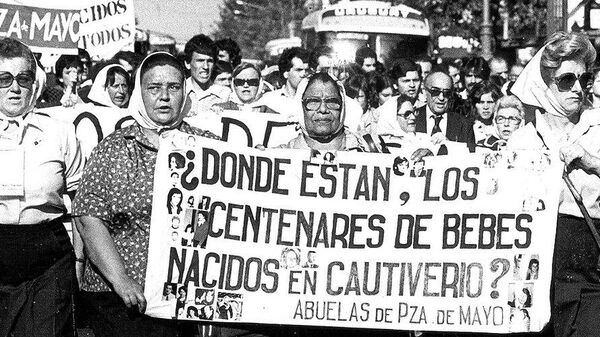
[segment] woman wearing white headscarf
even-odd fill
[[[302,101],[303,116],[299,121],[301,128],[301,134],[280,147],[284,148],[343,151],[365,151],[367,147],[364,140],[344,126],[346,110],[344,101],[345,95],[343,85],[336,81],[326,73],[315,73],[307,81],[305,86],[298,86],[298,94]]]
[[[85,307],[85,320],[93,329],[96,336],[175,336],[176,330],[172,321],[154,319],[140,314],[144,312],[146,304],[143,287],[146,270],[154,172],[159,144],[159,133],[175,130],[206,137],[219,138],[211,133],[194,128],[183,122],[183,108],[185,95],[183,66],[169,53],[154,53],[144,59],[136,76],[136,85],[128,108],[135,121],[133,125],[116,131],[104,139],[94,150],[84,171],[82,182],[73,205],[73,213],[88,255],[90,263],[86,266],[82,284],[81,305]]]
[[[130,96],[129,86],[130,78],[125,68],[117,64],[111,64],[102,68],[97,74],[89,92],[88,97],[93,102],[107,107],[126,108],[129,102]]]
[[[43,88],[43,78],[37,69],[34,55],[26,45],[12,38],[2,38],[0,42],[0,160],[2,167],[0,178],[0,336],[73,336],[73,295],[76,289],[73,247],[63,224],[67,209],[62,197],[65,192],[75,193],[83,167],[83,160],[73,125],[61,122],[34,111],[37,95]]]
[[[581,202],[589,212],[597,229],[600,225],[600,129],[599,124],[585,117],[588,104],[586,94],[591,86],[591,75],[588,71],[594,62],[596,52],[586,35],[577,33],[558,32],[552,35],[544,46],[529,63],[510,90],[526,105],[526,116],[531,122],[514,132],[508,143],[509,148],[544,149],[558,153],[566,166],[566,171],[576,190],[582,197]],[[600,332],[600,322],[597,318],[600,311],[600,274],[596,267],[599,251],[578,205],[564,182],[560,200],[553,263],[554,295],[552,310],[555,336],[592,336]]]
[[[233,70],[231,88],[232,91],[227,102],[216,104],[215,107],[227,110],[235,110],[266,113],[277,113],[271,109],[261,100],[264,88],[264,82],[261,76],[261,72],[253,65],[249,63],[242,63]]]

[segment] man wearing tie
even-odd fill
[[[465,117],[457,113],[448,110],[452,92],[452,87],[453,83],[451,77],[445,73],[437,71],[429,74],[424,83],[424,89],[426,96],[426,105],[418,109],[418,115],[416,121],[416,132],[425,133],[431,135],[433,139],[447,140],[455,142],[466,143],[470,150],[474,150],[475,139],[471,122]],[[442,145],[438,154],[447,154],[447,149],[445,145]]]

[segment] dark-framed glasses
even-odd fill
[[[426,88],[426,89],[433,97],[437,97],[441,94],[442,94],[444,98],[450,98],[452,94],[452,91],[449,89],[442,89],[434,87],[430,87],[432,88]]]
[[[30,71],[25,71],[27,72],[22,72],[14,76],[9,72],[0,72],[0,88],[6,88],[11,86],[14,80],[16,80],[18,85],[23,88],[31,89],[35,80],[35,75]]]
[[[327,109],[336,110],[340,110],[342,106],[342,101],[340,98],[334,97],[318,98],[320,97],[308,97],[303,100],[303,105],[305,109],[310,110],[318,110],[323,103]]]
[[[503,124],[508,121],[510,123],[508,124],[516,125],[520,124],[522,120],[521,118],[516,117],[512,116],[508,117],[501,116],[497,116],[495,119],[496,123],[499,124]]]
[[[589,72],[585,72],[580,75],[577,75],[573,73],[565,73],[558,76],[554,78],[554,82],[555,82],[559,91],[563,92],[571,90],[575,84],[576,81],[579,81],[580,85],[583,90],[587,90],[591,88],[592,84],[593,75]]]
[[[243,86],[246,84],[248,84],[248,86],[258,86],[260,81],[258,78],[250,79],[238,78],[234,78],[233,81],[234,85],[237,86]]]
[[[411,110],[406,110],[406,111],[402,113],[399,111],[397,112],[397,116],[402,117],[406,119],[410,117],[410,115],[414,115],[416,118],[419,114],[419,110],[415,109],[409,109]]]

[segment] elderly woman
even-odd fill
[[[107,107],[126,108],[129,102],[130,94],[129,86],[130,79],[129,75],[123,66],[116,64],[111,64],[104,67],[98,72],[89,92],[88,97],[93,102]]]
[[[508,95],[500,98],[493,107],[493,115],[492,134],[477,142],[477,147],[490,149],[496,151],[500,150],[505,147],[512,134],[519,128],[524,125],[524,109],[520,100],[515,95]]]
[[[169,53],[154,53],[145,58],[136,74],[135,87],[128,110],[136,121],[133,125],[116,131],[104,139],[94,150],[84,172],[81,185],[73,205],[73,213],[91,263],[86,266],[82,284],[81,304],[86,310],[81,310],[96,336],[173,336],[177,333],[173,322],[155,319],[138,314],[144,312],[146,304],[143,289],[147,260],[150,220],[152,206],[153,178],[159,144],[159,133],[175,129],[183,132],[217,139],[213,134],[194,128],[183,122],[182,108],[185,96],[184,67]]]
[[[242,63],[234,69],[232,74],[233,78],[232,85],[231,84],[232,93],[227,102],[220,103],[215,105],[215,108],[219,108],[227,110],[236,110],[267,113],[277,113],[264,104],[261,99],[264,86],[260,71],[253,64],[247,63]]]
[[[471,117],[473,121],[473,128],[476,142],[478,142],[493,134],[493,109],[496,102],[501,95],[501,94],[497,87],[487,81],[484,81],[473,85],[469,95],[469,99],[471,107]]]
[[[62,196],[67,191],[72,193],[76,189],[83,166],[83,161],[73,125],[63,123],[33,112],[38,86],[36,82],[36,62],[33,54],[27,46],[13,39],[4,38],[0,40],[0,140],[2,171],[0,175],[0,336],[73,336],[73,296],[76,286],[73,248],[62,222],[67,211]]]
[[[285,148],[344,151],[352,150],[359,151],[364,151],[366,147],[363,140],[347,128],[344,127],[345,116],[344,87],[326,73],[319,72],[312,75],[307,81],[303,92],[298,92],[302,100],[303,116],[300,121],[302,133],[287,143],[279,147]]]
[[[566,166],[566,171],[576,190],[582,198],[576,202],[565,183],[561,195],[554,253],[553,270],[554,284],[553,315],[555,336],[577,335],[584,336],[596,335],[600,329],[600,322],[597,318],[600,307],[600,291],[598,285],[600,274],[596,268],[598,249],[579,207],[583,205],[589,212],[596,227],[600,224],[600,149],[598,140],[600,136],[600,126],[589,122],[584,111],[589,103],[585,100],[586,92],[590,89],[592,76],[588,71],[596,58],[596,51],[586,36],[578,33],[557,32],[550,37],[545,45],[528,64],[512,87],[512,92],[528,105],[532,113],[528,118],[534,120],[514,133],[507,145],[511,148],[532,148],[545,149],[558,153]]]

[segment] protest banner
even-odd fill
[[[76,55],[80,28],[80,5],[78,1],[68,1],[64,0],[54,1],[26,0],[19,1],[15,0],[0,0],[0,37],[8,37],[16,39],[26,44],[35,52],[45,53],[72,54]]]
[[[134,0],[87,0],[79,5],[82,6],[80,14],[81,29],[80,34],[79,47],[88,51],[91,57],[97,59],[109,59],[119,51],[124,50],[133,51],[135,39],[135,25]]]
[[[203,321],[352,327],[386,329],[491,332],[495,333],[540,331],[550,316],[549,292],[556,219],[561,180],[562,164],[558,159],[539,152],[505,152],[459,156],[427,157],[423,161],[408,162],[392,154],[311,151],[276,149],[262,151],[175,132],[163,136],[157,158],[145,293],[148,304],[146,314],[154,317]]]
[[[288,121],[286,117],[277,114],[251,113],[241,113],[237,111],[226,111],[220,112],[208,112],[185,119],[190,125],[213,132],[227,142],[244,146],[254,146],[258,144],[262,144],[267,147],[280,145],[297,136],[296,123]],[[74,124],[76,128],[76,134],[81,144],[84,155],[88,158],[95,146],[105,137],[117,129],[133,124],[133,119],[127,109],[121,109],[99,106],[92,104],[79,104],[69,109],[61,106],[39,109],[37,111],[57,119]]]

